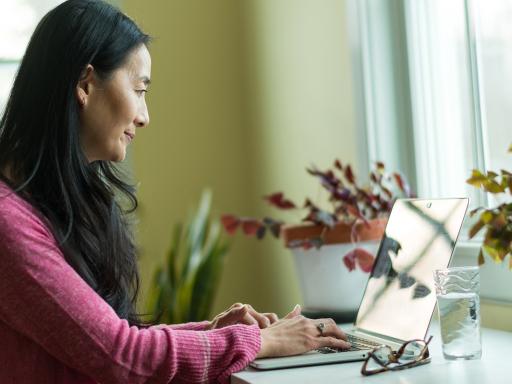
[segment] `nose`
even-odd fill
[[[138,128],[145,127],[149,124],[149,115],[148,110],[146,105],[144,104],[143,108],[142,109],[137,115],[134,122],[135,124]]]

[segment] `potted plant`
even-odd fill
[[[365,186],[358,181],[350,165],[344,165],[337,159],[331,168],[321,171],[315,167],[307,168],[307,172],[319,181],[322,189],[326,192],[328,209],[322,207],[308,197],[301,207],[279,192],[263,197],[270,205],[282,210],[304,210],[305,214],[301,223],[288,224],[271,218],[258,219],[231,215],[222,215],[221,221],[228,234],[234,234],[239,227],[247,235],[262,238],[269,230],[276,238],[282,238],[286,247],[294,253],[305,309],[309,312],[318,312],[334,314],[353,313],[359,306],[369,273],[372,268],[379,242],[383,234],[389,214],[396,197],[412,197],[408,184],[399,173],[387,173],[383,162],[377,162],[369,177],[369,183]]]
[[[483,243],[479,253],[478,260],[479,265],[483,264],[485,260],[484,255],[491,257],[495,262],[499,263],[503,262],[507,255],[512,254],[512,202],[508,201],[487,209],[480,207],[475,209],[470,212],[470,218],[481,212],[477,220],[469,230],[469,237],[472,238],[483,229],[484,233]],[[492,194],[505,194],[512,195],[512,173],[505,170],[501,170],[500,174],[492,171],[483,172],[474,168],[471,177],[466,181],[471,185]],[[512,270],[512,255],[509,259],[509,266]],[[509,145],[508,152],[512,152],[512,145]]]
[[[210,216],[211,192],[204,190],[197,211],[185,224],[179,223],[175,225],[170,248],[163,263],[157,267],[151,285],[148,301],[149,312],[156,315],[154,320],[160,323],[172,324],[206,320],[210,317],[214,296],[217,290],[221,275],[224,258],[229,248],[228,243],[222,238],[219,220],[212,220]]]

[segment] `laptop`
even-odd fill
[[[325,348],[294,356],[256,359],[250,365],[257,369],[270,369],[364,360],[375,346],[385,344],[396,350],[406,341],[413,339],[425,339],[436,303],[436,296],[433,275],[433,270],[445,268],[449,265],[466,212],[469,200],[465,198],[450,198],[446,199],[398,199],[393,206],[386,227],[353,327],[345,332],[352,345],[351,350],[343,351]]]

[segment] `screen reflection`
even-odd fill
[[[416,199],[409,200],[405,199],[397,200],[392,210],[362,302],[357,315],[355,327],[402,340],[423,339],[432,315],[436,300],[433,276],[433,271],[448,266],[468,205],[468,198],[454,199],[422,200]]]

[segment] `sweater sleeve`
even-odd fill
[[[172,329],[179,330],[188,330],[203,331],[205,330],[209,323],[208,321],[203,321],[199,322],[192,322],[181,324],[174,324],[166,325]]]
[[[49,230],[29,205],[16,196],[0,198],[0,319],[16,331],[31,339],[64,364],[100,382],[119,383],[219,382],[227,382],[231,373],[243,369],[256,355],[260,347],[260,332],[257,326],[237,325],[211,331],[198,331],[200,323],[183,327],[175,326],[152,327],[145,329],[130,326],[126,320],[120,319],[112,308],[88,286],[66,261]]]

